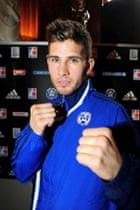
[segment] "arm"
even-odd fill
[[[119,172],[115,178],[110,182],[104,182],[105,190],[108,197],[118,206],[120,210],[136,210],[140,209],[140,160],[135,157],[135,156],[130,154],[128,155],[124,154],[122,157],[122,164]]]
[[[32,131],[32,130],[29,124],[19,133],[19,134],[16,141],[14,150],[12,155],[11,162],[12,169],[15,174],[15,175],[21,182],[25,182],[30,180],[33,179],[34,175],[35,172],[41,168],[42,162],[43,162],[47,147],[47,143],[45,139],[44,140],[44,135],[38,135]]]
[[[30,110],[30,118],[29,123],[19,134],[15,143],[15,147],[12,156],[11,163],[13,171],[18,179],[23,182],[30,180],[34,177],[34,175],[41,167],[46,154],[47,153],[48,145],[47,141],[46,141],[44,132],[46,127],[50,127],[54,124],[56,114],[55,111],[54,107],[50,103],[47,103],[43,104],[38,104],[32,105],[31,109]]]
[[[125,125],[118,125],[113,131],[114,138],[116,139],[119,150],[121,155],[122,161],[122,163],[117,175],[111,182],[104,182],[105,186],[106,193],[109,198],[120,207],[121,210],[133,210],[140,209],[140,136],[138,132],[136,130],[131,122]]]
[[[102,179],[105,188],[105,192],[109,199],[116,204],[119,209],[124,210],[130,210],[134,209],[134,205],[139,207],[140,183],[140,136],[136,131],[134,127],[126,113],[124,109],[118,109],[118,112],[116,112],[116,118],[114,126],[111,128],[104,127],[98,128],[94,128],[84,130],[82,137],[80,138],[79,145],[77,149],[77,160],[82,164],[88,167]]]

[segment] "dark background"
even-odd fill
[[[124,104],[130,113],[132,109],[140,109],[140,100],[139,87],[140,81],[132,81],[132,74],[133,68],[140,68],[140,64],[139,61],[129,61],[129,49],[133,48],[140,49],[140,20],[139,16],[140,8],[140,0],[114,0],[103,7],[101,5],[101,1],[97,0],[86,0],[87,8],[90,12],[91,18],[88,23],[88,29],[92,36],[98,56],[96,68],[96,85],[99,90],[103,92],[108,88],[115,88],[117,92],[117,100]],[[3,107],[8,106],[8,119],[0,121],[1,129],[4,133],[6,130],[5,139],[0,139],[2,145],[7,144],[11,150],[15,139],[12,138],[12,127],[23,127],[27,120],[28,119],[11,118],[11,110],[27,110],[29,106],[26,103],[27,97],[24,90],[27,86],[34,87],[35,84],[39,85],[38,81],[42,80],[42,76],[32,76],[31,80],[31,71],[35,69],[40,70],[45,70],[47,66],[39,66],[39,65],[44,57],[40,60],[26,60],[27,56],[25,53],[25,62],[24,66],[20,65],[20,60],[18,60],[18,66],[11,67],[9,63],[14,61],[9,57],[5,55],[5,60],[1,59],[1,65],[7,65],[8,71],[8,77],[5,79],[0,81],[0,106]],[[45,28],[50,21],[60,16],[64,18],[70,17],[70,13],[69,7],[71,3],[71,0],[25,0],[19,1],[22,12],[22,20],[27,24],[32,12],[38,17],[33,17],[33,24],[37,18],[38,22],[38,37],[36,38],[28,36],[22,39],[28,41],[38,41],[32,45],[37,46],[37,42],[46,40]],[[1,186],[0,195],[0,210],[29,210],[30,206],[30,201],[32,188],[32,184],[23,185],[18,182],[13,176],[9,176],[10,168],[9,162],[10,157],[6,158],[0,158],[0,188]],[[127,71],[128,76],[124,78],[106,77],[101,76],[102,71]],[[5,95],[14,87],[22,98],[22,101],[5,101]],[[12,67],[19,68],[26,68],[28,73],[26,78],[20,77],[14,78],[12,75]],[[133,90],[139,101],[134,101],[123,102],[121,97],[130,90]],[[114,49],[120,54],[123,60],[106,60],[106,55]],[[118,47],[119,43],[126,44],[137,44],[135,45],[125,45]],[[39,48],[44,54],[46,46]],[[21,46],[22,50],[29,46],[25,42],[25,46]],[[139,120],[134,123],[139,129]],[[40,95],[42,97],[43,93],[39,87]],[[44,78],[44,92],[45,90],[45,76]],[[10,49],[10,45],[8,46],[8,53]],[[28,16],[27,21],[26,20],[25,16]],[[110,46],[110,43],[116,43],[114,44]],[[27,101],[31,103],[36,101]],[[23,7],[27,12],[23,11]],[[35,5],[38,5],[37,9]],[[35,13],[35,10],[39,11]],[[105,42],[108,45],[104,45]]]
[[[134,43],[139,44],[140,42],[140,20],[139,16],[140,8],[140,1],[138,0],[113,0],[113,1],[105,5],[101,10],[101,42],[116,43]]]

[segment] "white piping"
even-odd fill
[[[85,98],[89,90],[90,84],[89,80],[88,79],[88,83],[86,88],[82,96],[76,105],[73,106],[68,112],[68,116],[76,109],[83,103],[83,101]]]
[[[35,186],[33,200],[32,210],[36,210],[36,207],[39,195],[40,185],[41,174],[41,170],[39,170],[36,174]]]

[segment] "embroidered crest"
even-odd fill
[[[91,119],[91,113],[89,112],[83,112],[81,113],[80,113],[77,119],[77,123],[81,125],[82,126],[87,126],[89,123]]]

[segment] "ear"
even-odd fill
[[[94,58],[90,58],[88,61],[88,66],[86,74],[87,72],[87,76],[93,77],[95,74],[95,72],[93,68],[94,68],[95,62]]]

